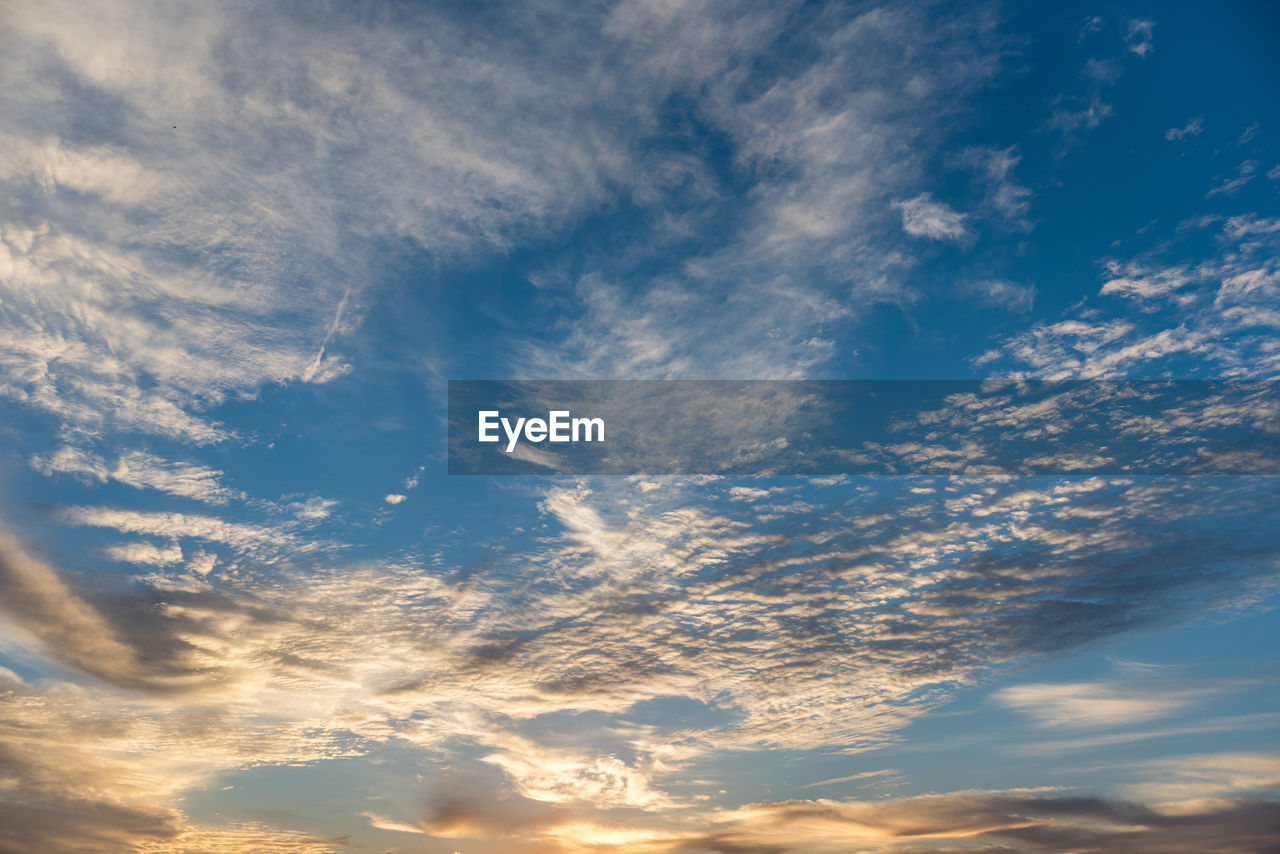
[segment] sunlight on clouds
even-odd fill
[[[53,658],[108,678],[129,677],[137,664],[135,651],[119,640],[110,624],[88,603],[67,586],[53,567],[28,555],[11,535],[0,530],[0,575],[5,593],[0,605],[10,618],[46,645]]]
[[[1280,241],[1280,221],[1243,214],[1227,220],[1220,229],[1216,256],[1192,265],[1155,266],[1149,261],[1105,261],[1106,280],[1098,293],[1105,297],[1121,297],[1139,302],[1145,313],[1113,318],[1119,307],[1105,302],[1075,318],[1040,323],[977,359],[974,363],[1050,379],[1151,376],[1201,376],[1268,379],[1280,374],[1280,353],[1272,344],[1280,318],[1274,307],[1280,291],[1280,276],[1275,251]]]
[[[232,499],[244,497],[242,493],[226,488],[221,484],[222,472],[198,464],[167,461],[152,454],[134,450],[120,456],[114,466],[110,466],[101,456],[70,446],[64,446],[52,454],[33,456],[31,466],[45,475],[68,474],[87,480],[103,482],[114,480],[139,489],[147,488],[154,489],[176,496],[191,498],[213,504],[224,504]]]
[[[551,749],[512,735],[500,735],[491,742],[498,750],[482,759],[503,769],[520,793],[535,800],[557,803],[577,802],[594,804],[599,807],[626,806],[649,810],[657,810],[672,805],[665,795],[651,789],[646,775],[612,755],[585,757],[566,751]]]
[[[170,512],[150,512],[100,507],[70,507],[63,511],[64,519],[72,524],[108,528],[124,533],[134,533],[168,538],[174,540],[189,538],[208,543],[222,544],[266,562],[278,559],[285,550],[297,554],[318,551],[322,544],[300,538],[283,527],[234,522],[211,516]]]
[[[1179,802],[1196,802],[1204,799],[1237,797],[1266,792],[1280,786],[1280,753],[1256,752],[1205,754],[1146,761],[1131,769],[1147,779],[1124,787],[1123,791],[1127,796],[1143,801],[1175,805]]]
[[[514,576],[500,566],[466,576],[425,574],[413,565],[198,575],[203,586],[167,588],[162,607],[120,599],[101,613],[70,595],[50,567],[5,579],[39,608],[30,630],[55,658],[143,696],[43,685],[26,688],[19,707],[48,718],[54,696],[61,721],[92,716],[117,723],[99,738],[87,729],[57,755],[65,766],[139,779],[130,807],[177,833],[167,806],[177,793],[230,769],[362,755],[385,743],[411,744],[434,762],[470,754],[473,765],[496,768],[518,798],[476,817],[460,807],[435,818],[377,811],[379,825],[401,824],[437,836],[544,833],[591,810],[637,808],[669,820],[679,844],[764,844],[837,851],[855,829],[869,841],[925,832],[887,807],[760,808],[715,815],[714,833],[681,831],[675,815],[696,805],[680,784],[721,751],[864,749],[890,741],[904,725],[1000,660],[1099,638],[1194,589],[1199,602],[1215,594],[1197,580],[1198,551],[1186,542],[1164,549],[1161,569],[1127,600],[1116,589],[1106,610],[1095,614],[1073,601],[1072,591],[1102,584],[1117,561],[1185,531],[1186,519],[1209,513],[1236,547],[1270,553],[1264,531],[1237,532],[1206,489],[1093,478],[1042,483],[931,479],[937,489],[908,491],[895,500],[836,481],[798,503],[794,485],[743,491],[733,482],[670,480],[651,490],[640,480],[549,491],[543,509],[561,533],[540,552],[521,556]],[[1189,692],[1130,698],[1111,686],[1009,688],[999,697],[1050,722],[1081,713],[1096,725],[1147,720],[1193,701]],[[255,549],[280,534],[182,514],[136,514],[80,508],[73,519],[152,535],[189,536]],[[672,728],[627,719],[642,700],[674,694],[696,699],[708,718]],[[56,727],[23,731],[29,773],[55,801],[81,784],[44,768],[44,738],[61,738]],[[557,713],[604,715],[590,742],[571,745],[520,728]],[[1003,818],[966,827],[965,833],[1002,833],[1029,820]],[[746,529],[742,520],[771,516],[788,537]],[[1075,612],[1059,637],[1045,614]],[[914,518],[910,531],[893,521]]]
[[[1020,685],[1002,689],[994,695],[997,701],[1032,717],[1043,725],[1079,727],[1115,726],[1166,717],[1187,707],[1206,692],[1202,690],[1168,690],[1149,685],[1126,683],[1065,683]]]
[[[166,549],[147,542],[137,542],[120,545],[114,545],[107,548],[108,555],[114,560],[128,563],[164,566],[182,563],[185,558],[181,549],[176,543],[170,544]]]
[[[443,377],[458,370],[555,377],[843,376],[882,366],[905,376],[968,367],[1008,377],[1277,377],[1280,223],[1252,203],[1275,176],[1267,115],[1226,118],[1179,91],[1171,115],[1125,84],[1179,56],[1175,24],[1142,19],[1071,14],[1066,33],[1026,32],[997,6],[619,3],[584,5],[361,4],[359,8],[49,1],[9,4],[0,36],[0,106],[0,397],[20,415],[4,426],[23,541],[0,532],[0,852],[66,854],[397,851],[718,854],[1121,851],[1137,854],[1257,854],[1275,841],[1276,754],[1231,746],[1187,754],[1135,752],[1156,740],[1270,734],[1274,713],[1206,713],[1245,682],[1185,679],[1156,669],[1004,679],[982,710],[1023,728],[951,755],[951,735],[907,743],[943,717],[929,714],[1002,674],[1152,629],[1254,609],[1278,591],[1275,479],[1226,477],[592,478],[446,485],[425,442]],[[1134,125],[1168,158],[1218,157],[1185,182],[1161,159],[1158,185],[1199,205],[1166,241],[1042,252],[1114,195],[1065,206],[1063,188],[1111,184],[1124,160],[1080,151]],[[920,420],[945,440],[887,442],[866,452],[903,463],[975,463],[993,436],[1044,436],[1100,420],[1088,392],[984,408],[959,395]],[[1273,425],[1278,412],[1260,397],[1189,402],[1176,415],[1196,426]],[[1090,751],[1103,758],[1089,791],[1057,785],[1066,759],[1022,789],[1018,765]],[[322,452],[361,466],[375,441],[389,462],[364,481],[299,470]],[[726,421],[793,424],[804,403],[727,402]],[[1121,438],[1164,435],[1113,399]],[[318,443],[256,458],[283,431]],[[1003,776],[989,787],[969,762],[999,755]],[[1062,471],[1112,458],[1102,449],[1058,462]],[[359,431],[311,415],[354,411]],[[1125,198],[1115,221],[1150,220]],[[1094,284],[1061,282],[1092,262]]]

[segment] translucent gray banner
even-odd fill
[[[450,381],[449,386],[449,474],[777,475],[882,474],[1280,474],[1280,383],[1237,381],[986,381]]]

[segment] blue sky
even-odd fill
[[[615,3],[281,5],[15,2],[0,14],[0,852],[548,852],[1268,852],[1277,842],[1277,481],[1264,476],[448,477],[444,450],[448,379],[1280,379],[1280,57],[1273,4],[692,3]]]

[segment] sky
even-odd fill
[[[1280,846],[1279,479],[1261,474],[448,475],[448,380],[1280,380],[1280,7],[1265,2],[863,3],[527,2],[181,3],[0,1],[0,852],[400,854],[1039,854],[1090,852],[1262,854]],[[1274,438],[1275,405],[1253,422]],[[1187,421],[1223,415],[1206,402]]]

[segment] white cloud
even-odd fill
[[[31,467],[47,476],[58,474],[69,474],[91,481],[106,482],[110,476],[110,470],[105,460],[96,454],[70,446],[64,446],[51,454],[36,454],[31,461]]]
[[[32,650],[99,676],[92,690],[43,683],[18,696],[0,694],[7,745],[22,747],[10,776],[43,780],[43,798],[82,796],[90,779],[121,803],[153,814],[231,770],[370,754],[389,745],[412,753],[419,768],[445,762],[456,775],[470,763],[500,770],[509,798],[495,812],[528,807],[550,816],[617,807],[646,808],[662,822],[690,813],[686,783],[716,773],[700,762],[730,752],[775,748],[856,751],[882,744],[905,724],[1001,662],[1077,645],[1185,608],[1214,608],[1225,588],[1220,573],[1206,586],[1203,563],[1229,542],[1240,557],[1227,568],[1242,582],[1274,576],[1275,534],[1234,509],[1274,502],[1272,485],[1197,479],[936,479],[896,497],[843,480],[809,484],[703,479],[669,479],[656,491],[640,480],[604,480],[558,486],[546,493],[539,547],[497,559],[496,571],[436,572],[418,565],[306,563],[280,530],[245,530],[208,517],[72,509],[71,519],[169,540],[191,537],[260,549],[264,540],[282,541],[290,562],[263,573],[244,560],[215,573],[210,555],[189,550],[187,587],[140,577],[96,600],[75,596],[50,566],[0,562],[0,605],[33,636]],[[1191,706],[1195,692],[1173,685],[1152,692],[1115,682],[1019,687],[1005,697],[1040,721],[1113,725],[1151,720]],[[636,721],[637,703],[681,696],[711,718],[681,722],[679,733]],[[478,833],[495,825],[398,814],[389,803],[386,821],[431,832]],[[1109,596],[1105,614],[1077,607],[1081,594]],[[831,850],[847,850],[849,834],[832,829]],[[756,530],[766,515],[779,519],[773,532]],[[74,753],[57,746],[74,731]],[[689,819],[705,834],[706,815]],[[117,793],[120,779],[142,781]]]
[[[674,213],[645,234],[646,249],[631,249],[622,260],[613,253],[571,278],[553,270],[537,278],[543,288],[554,288],[571,307],[564,331],[517,349],[511,364],[552,376],[635,378],[738,376],[777,378],[805,376],[841,356],[838,333],[858,323],[862,307],[885,301],[906,304],[917,298],[904,282],[911,251],[886,233],[900,214],[886,203],[922,195],[924,157],[940,147],[956,124],[962,99],[998,73],[1000,36],[982,10],[964,11],[941,26],[899,6],[873,8],[841,20],[840,15],[792,18],[792,43],[805,46],[796,64],[762,69],[754,59],[784,27],[784,7],[765,4],[726,19],[702,6],[626,5],[636,45],[657,46],[667,64],[656,87],[674,86],[733,147],[731,182],[749,177],[753,189],[745,196],[732,194],[716,175],[679,167],[689,189],[677,196]],[[701,249],[674,270],[636,276],[634,263],[661,262],[671,247],[696,239]],[[635,63],[659,71],[645,49]],[[941,231],[957,225],[949,216]]]
[[[136,488],[153,488],[172,495],[191,498],[212,504],[222,504],[233,498],[243,498],[242,494],[221,485],[222,472],[197,464],[167,461],[149,453],[134,451],[121,456],[111,474],[113,479]]]
[[[1152,39],[1155,22],[1143,19],[1135,19],[1128,22],[1125,43],[1128,51],[1144,59],[1154,49]]]
[[[302,502],[293,502],[288,505],[288,509],[299,519],[307,521],[319,521],[330,517],[333,508],[337,506],[340,502],[334,499],[329,499],[313,496]]]
[[[1032,193],[1028,188],[1013,181],[1013,172],[1022,159],[1016,145],[1005,148],[989,147],[968,147],[960,156],[961,163],[985,179],[988,185],[987,194],[987,203],[1009,222],[1022,230],[1030,232],[1032,226],[1028,218]]]
[[[646,124],[643,107],[592,80],[593,58],[580,51],[603,21],[584,12],[574,27],[549,26],[532,12],[512,15],[514,32],[473,42],[446,14],[411,8],[355,26],[346,20],[193,4],[172,15],[129,4],[84,7],[56,2],[11,9],[0,50],[5,77],[32,83],[5,89],[0,104],[0,238],[0,393],[53,413],[72,434],[143,432],[201,444],[231,439],[231,430],[207,417],[207,410],[231,396],[253,396],[264,384],[333,382],[351,369],[341,344],[363,313],[361,292],[378,239],[404,240],[442,258],[513,245],[522,235],[542,231],[647,175],[635,167],[635,140]],[[66,125],[79,113],[97,118],[73,134]],[[532,28],[542,52],[532,57],[522,39]]]
[[[982,366],[1003,365],[1005,369],[1046,378],[1201,376],[1266,378],[1280,375],[1280,354],[1274,347],[1274,332],[1280,328],[1280,314],[1274,307],[1280,288],[1280,273],[1275,258],[1280,236],[1280,221],[1242,214],[1224,221],[1212,257],[1159,264],[1153,255],[1127,261],[1107,259],[1099,296],[1136,302],[1141,312],[1125,311],[1125,306],[1106,302],[1078,307],[1065,319],[1037,324],[975,360]]]
[[[1019,284],[1001,279],[985,279],[971,283],[963,289],[966,293],[974,295],[983,302],[989,305],[1017,312],[1028,312],[1033,306],[1037,292],[1034,286]]]
[[[317,544],[303,541],[287,530],[279,527],[227,521],[218,517],[170,512],[151,512],[101,507],[71,507],[62,512],[65,520],[71,524],[109,528],[125,533],[135,533],[176,540],[190,538],[205,542],[223,544],[267,562],[277,559],[283,551],[300,553],[319,549]]]
[[[185,559],[179,544],[173,543],[166,547],[162,547],[146,542],[135,542],[125,544],[109,546],[106,551],[113,560],[128,563],[161,566],[168,566],[182,563]]]
[[[1068,140],[1077,135],[1079,131],[1093,129],[1099,125],[1111,115],[1113,107],[1101,100],[1100,96],[1095,94],[1086,99],[1068,99],[1065,104],[1054,109],[1047,123],[1048,127],[1061,131]]]
[[[1145,777],[1146,781],[1125,786],[1123,791],[1127,796],[1148,801],[1171,802],[1230,797],[1245,797],[1273,789],[1280,784],[1280,753],[1258,751],[1248,752],[1199,754],[1140,762],[1132,770]]]
[[[1142,299],[1168,296],[1199,280],[1199,274],[1185,267],[1151,268],[1137,262],[1122,263],[1113,259],[1105,263],[1106,274],[1111,277],[1102,285],[1099,294],[1121,294]]]
[[[1256,176],[1259,163],[1254,160],[1247,160],[1238,165],[1236,177],[1224,180],[1222,184],[1208,191],[1205,196],[1206,199],[1218,195],[1233,196],[1244,186],[1251,182]]]
[[[407,495],[393,493],[392,494],[388,494],[384,497],[384,501],[389,504],[396,505],[401,503],[407,499]]]
[[[193,463],[168,461],[147,452],[131,451],[120,455],[113,466],[96,454],[70,446],[64,446],[51,455],[37,454],[32,459],[32,467],[46,475],[69,474],[100,482],[112,480],[140,489],[149,488],[180,497],[190,498],[212,504],[225,504],[230,500],[244,498],[243,493],[224,487],[221,482],[223,475],[221,471]]]
[[[1193,137],[1199,135],[1203,130],[1202,117],[1197,117],[1181,128],[1171,128],[1165,131],[1164,138],[1170,141],[1180,141],[1187,137]]]
[[[930,194],[924,193],[912,199],[895,202],[893,206],[901,211],[903,229],[910,235],[940,240],[964,242],[970,235],[964,224],[966,216],[953,210],[943,203],[934,201]]]
[[[1166,687],[1140,684],[1095,682],[1091,683],[1043,683],[1014,686],[1002,689],[995,694],[995,700],[1027,715],[1043,725],[1059,727],[1110,727],[1154,720],[1171,715],[1186,708],[1203,695],[1203,691],[1170,689]]]
[[[601,808],[626,807],[653,810],[672,805],[670,799],[651,788],[648,774],[613,755],[584,755],[580,752],[551,748],[512,734],[502,734],[495,739],[496,750],[484,757],[484,761],[502,768],[518,791],[531,799],[554,803],[586,802]]]

